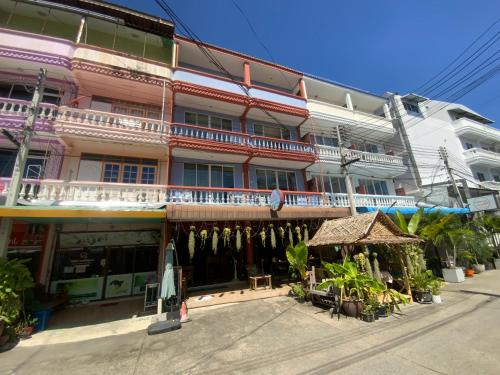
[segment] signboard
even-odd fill
[[[284,192],[278,189],[274,189],[271,193],[270,200],[271,210],[275,211],[279,211],[283,207],[285,195]]]
[[[492,210],[494,210],[498,208],[495,200],[495,196],[493,195],[488,195],[479,197],[472,198],[468,198],[467,201],[468,202],[470,211],[473,212]]]
[[[90,232],[68,233],[60,233],[60,248],[84,247],[93,246],[109,246],[132,245],[155,245],[160,243],[160,235],[159,231],[128,231],[126,232]]]
[[[130,296],[132,291],[132,274],[123,274],[119,275],[108,275],[107,278],[106,285],[105,298],[120,297],[126,296]]]
[[[67,293],[70,299],[70,302],[83,302],[102,299],[102,295],[103,277],[95,277],[93,278],[67,280],[60,280],[52,282],[50,290],[51,294]]]
[[[145,292],[146,285],[156,283],[157,279],[157,273],[154,271],[150,272],[135,273],[133,276],[133,295],[142,294]]]

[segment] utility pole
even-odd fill
[[[34,125],[36,119],[38,115],[38,107],[43,96],[45,78],[47,73],[46,69],[40,69],[35,87],[31,104],[28,110],[28,114],[23,131],[23,138],[20,144],[5,203],[5,207],[12,207],[16,206],[21,188],[23,175],[29,152]],[[0,258],[6,258],[13,222],[13,218],[3,218],[0,227]]]
[[[457,196],[457,199],[459,203],[460,207],[464,208],[465,206],[457,186],[448,161],[448,154],[446,149],[444,146],[440,146],[439,149],[440,158],[443,160],[447,173]]]
[[[347,160],[346,156],[343,151],[343,139],[341,137],[339,126],[335,129],[337,130],[337,136],[340,150],[341,160],[341,170],[343,177],[344,175],[345,182],[349,203],[350,208],[351,216],[355,216],[357,214],[356,209],[356,205],[354,197],[352,185],[350,177],[348,173],[348,169],[347,167],[351,164],[356,162],[360,160],[360,158],[356,158],[348,161]]]

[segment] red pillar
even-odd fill
[[[300,96],[304,99],[307,99],[307,94],[304,80],[301,78],[299,81]]]
[[[247,86],[251,86],[251,81],[250,66],[248,62],[244,62],[243,67],[244,68],[243,70],[244,84]]]

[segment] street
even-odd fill
[[[128,334],[72,343],[24,347],[20,345],[8,352],[0,353],[0,374],[145,374],[252,373],[323,374],[341,371],[345,374],[402,374],[497,374],[500,367],[500,331],[499,327],[500,309],[500,271],[489,271],[459,284],[448,284],[442,292],[443,304],[422,305],[414,304],[403,309],[403,313],[368,324],[352,318],[331,319],[326,311],[307,304],[300,304],[287,297],[279,297],[211,308],[192,310],[190,314],[193,320],[178,331],[150,337],[143,331]]]

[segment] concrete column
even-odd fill
[[[389,108],[389,106],[387,103],[383,105],[383,109],[384,113],[386,119],[391,120],[391,116]]]
[[[178,67],[179,55],[180,47],[178,42],[175,42],[172,47],[172,67],[174,68]]]
[[[345,95],[345,99],[346,105],[349,110],[354,110],[353,105],[350,93],[346,93]]]
[[[248,86],[251,86],[251,78],[250,65],[248,62],[244,62],[243,66],[243,70],[244,84]]]
[[[305,82],[302,78],[299,81],[300,96],[304,99],[308,100],[307,99],[307,92]]]

